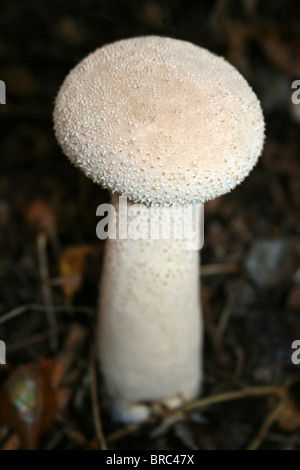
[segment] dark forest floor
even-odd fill
[[[161,34],[188,40],[225,56],[247,79],[262,102],[266,121],[266,141],[263,156],[247,180],[230,194],[205,205],[205,243],[201,252],[202,274],[202,296],[205,321],[205,376],[203,397],[242,389],[251,392],[253,386],[261,386],[259,395],[226,402],[223,394],[215,405],[194,408],[192,412],[170,417],[164,416],[143,424],[127,428],[113,422],[106,412],[105,401],[100,398],[101,416],[105,440],[110,449],[300,449],[300,366],[292,363],[292,342],[300,338],[300,105],[293,105],[291,83],[300,77],[300,2],[279,0],[270,2],[224,0],[195,2],[165,1],[30,1],[14,2],[2,0],[0,21],[0,77],[7,85],[7,103],[0,108],[0,338],[7,343],[7,365],[0,368],[0,448],[79,449],[98,449],[99,443],[95,428],[98,418],[92,395],[102,396],[102,387],[93,355],[93,336],[103,245],[96,237],[96,207],[109,196],[69,163],[55,141],[52,122],[53,102],[58,89],[69,70],[88,53],[105,43],[118,39],[143,34]],[[264,387],[278,385],[284,388],[271,390]]]

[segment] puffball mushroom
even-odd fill
[[[257,161],[262,149],[264,137],[264,121],[259,101],[249,85],[236,69],[222,58],[188,42],[164,37],[146,36],[123,40],[101,47],[78,64],[65,79],[57,97],[54,114],[55,134],[64,152],[88,177],[114,193],[112,203],[118,208],[118,195],[126,196],[133,203],[142,203],[145,225],[151,218],[151,209],[157,206],[164,207],[164,215],[157,218],[160,224],[169,210],[175,219],[184,205],[196,206],[230,191],[246,177]],[[159,400],[169,404],[178,404],[192,399],[199,393],[202,373],[202,330],[199,294],[199,266],[198,251],[184,250],[184,240],[148,239],[127,239],[107,239],[99,302],[98,345],[99,357],[107,393],[111,400],[117,419],[128,422],[137,421],[146,417],[153,402]],[[194,221],[190,220],[189,232]]]

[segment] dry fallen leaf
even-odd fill
[[[58,413],[62,408],[66,401],[65,389],[55,389],[51,382],[51,376],[55,365],[54,361],[41,358],[37,364],[29,364],[20,366],[14,369],[5,383],[0,390],[0,400],[1,406],[0,425],[11,422],[15,430],[20,437],[26,449],[36,449],[40,436],[54,420]]]
[[[73,361],[83,344],[86,336],[86,330],[79,325],[75,324],[70,327],[63,350],[56,360],[41,358],[37,362],[19,366],[13,369],[0,389],[0,426],[11,423],[16,433],[20,438],[25,449],[36,449],[41,436],[63,410],[68,402],[73,392],[73,388],[65,378]],[[79,372],[77,369],[71,373],[73,380],[78,379]]]
[[[73,297],[76,292],[80,289],[82,283],[83,277],[83,272],[85,268],[87,255],[93,252],[93,247],[86,245],[77,245],[73,246],[70,246],[63,250],[60,257],[59,262],[59,269],[60,277],[52,280],[52,285],[60,285],[62,289],[65,296],[69,299]]]
[[[26,207],[25,212],[25,221],[30,230],[33,234],[37,234],[41,231],[49,235],[56,233],[56,216],[53,209],[48,202],[42,199],[35,199]]]
[[[285,431],[292,431],[300,427],[300,399],[299,401],[300,393],[299,395],[300,389],[300,381],[294,383],[290,388],[287,394],[287,397],[281,412],[277,419],[277,423],[280,428]]]

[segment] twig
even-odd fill
[[[221,313],[219,321],[216,330],[222,335],[224,334],[226,328],[231,314],[235,303],[237,299],[238,291],[239,290],[235,289],[235,292],[231,293]]]
[[[62,440],[65,436],[64,431],[60,429],[54,435],[50,441],[47,445],[45,450],[51,450],[55,449],[55,448]]]
[[[268,440],[271,442],[279,443],[285,445],[285,450],[292,450],[296,445],[299,446],[300,444],[300,437],[298,432],[294,433],[295,434],[285,436],[285,435],[274,432],[269,432],[268,435]]]
[[[229,359],[228,354],[225,349],[222,336],[217,329],[213,320],[213,313],[211,309],[209,301],[210,299],[210,294],[205,293],[205,290],[203,290],[202,295],[202,301],[204,308],[203,307],[204,321],[205,325],[208,335],[210,339],[218,361],[220,364],[224,364],[228,363]]]
[[[68,331],[65,338],[63,347],[56,359],[56,364],[54,369],[52,373],[51,381],[53,386],[56,388],[67,386],[68,382],[67,377],[70,381],[70,376],[74,375],[78,375],[79,370],[74,370],[72,375],[71,367],[75,361],[76,357],[78,357],[80,351],[83,347],[86,339],[87,334],[87,330],[79,324],[74,323],[69,326]]]
[[[103,450],[107,450],[107,444],[104,435],[102,427],[101,417],[100,410],[98,393],[97,388],[97,377],[95,365],[95,354],[94,349],[92,346],[90,357],[89,369],[91,388],[91,393],[92,407],[95,429],[97,438],[101,449]]]
[[[17,450],[20,448],[21,444],[20,438],[19,438],[17,434],[12,434],[5,442],[1,449],[0,450]]]
[[[173,410],[167,411],[166,415],[168,416],[179,413],[184,412],[191,411],[196,409],[203,408],[210,406],[214,404],[241,399],[253,396],[273,395],[282,396],[286,390],[283,386],[273,385],[269,386],[258,386],[250,387],[240,390],[225,392],[208,397],[193,401],[183,405]]]
[[[240,217],[237,218],[231,221],[231,224],[234,230],[238,235],[243,242],[247,244],[251,242],[253,238],[253,236],[247,227],[244,221],[245,220]]]
[[[24,313],[30,308],[30,303],[29,305],[23,306],[18,307],[6,313],[0,317],[0,325]]]
[[[205,408],[211,405],[245,398],[253,396],[258,396],[271,395],[284,396],[285,390],[284,386],[273,385],[269,386],[258,386],[250,387],[240,390],[225,392],[190,402],[171,410],[165,411],[163,418],[167,418],[182,413],[192,411],[198,409]],[[111,442],[121,438],[134,432],[144,425],[154,423],[159,420],[159,416],[151,416],[151,417],[139,423],[135,423],[124,427],[108,436],[108,441]]]
[[[59,419],[59,420],[62,424],[65,435],[69,438],[71,442],[83,448],[87,446],[88,444],[86,436],[78,429],[77,424],[76,424],[72,421],[68,421],[68,417],[61,415],[60,414]]]
[[[8,343],[6,349],[7,347],[7,352],[11,353],[14,352],[18,351],[26,347],[34,345],[42,342],[47,340],[47,339],[51,337],[51,333],[48,329],[48,331],[46,331],[34,334],[26,338],[23,338],[19,340],[12,343]],[[58,335],[66,331],[66,326],[60,326],[57,330]]]
[[[47,238],[46,234],[42,232],[38,234],[37,241],[37,246],[39,261],[39,266],[40,274],[42,285],[42,290],[45,304],[46,308],[46,313],[48,322],[50,329],[51,334],[50,343],[53,350],[57,350],[58,346],[57,327],[57,322],[54,309],[53,308],[53,299],[52,292],[51,288],[49,284],[49,275],[47,255],[46,251],[47,243]]]
[[[4,323],[13,319],[29,310],[38,311],[46,311],[47,307],[42,304],[33,304],[29,303],[18,307],[6,313],[0,317],[0,325]],[[77,313],[81,313],[93,316],[94,314],[94,310],[90,308],[82,306],[72,306],[72,312]],[[53,310],[58,313],[68,311],[68,306],[64,305],[52,305]]]
[[[247,448],[247,450],[255,450],[259,448],[262,442],[270,428],[280,413],[284,406],[284,399],[281,399],[272,409],[270,413],[267,415],[258,431],[256,435],[252,441]]]
[[[243,349],[239,346],[234,347],[234,349],[236,357],[236,363],[235,370],[233,376],[233,381],[236,382],[239,380],[243,370],[245,358],[245,355]]]
[[[220,264],[216,264],[202,265],[201,268],[201,276],[212,276],[222,274],[228,274],[233,273],[238,271],[239,269],[238,265],[234,262],[226,262],[228,263]]]
[[[158,421],[158,417],[152,416],[141,422],[128,425],[113,432],[107,438],[108,442],[112,442],[118,440],[131,434],[140,429],[140,427],[148,424],[152,424],[157,422]]]

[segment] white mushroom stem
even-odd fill
[[[116,239],[107,239],[102,277],[99,310],[99,356],[106,389],[112,401],[117,419],[126,422],[138,421],[145,418],[149,411],[149,402],[157,400],[178,404],[190,400],[198,394],[201,380],[201,362],[202,328],[199,292],[199,251],[195,249],[187,249],[186,240]],[[163,207],[159,217],[159,224],[164,223],[168,214],[176,218],[172,235],[180,236],[182,206],[176,207]],[[193,237],[195,232],[195,221],[193,216],[184,222],[185,237]],[[150,226],[152,214],[152,223],[157,224],[157,220],[153,222],[153,213],[150,207],[139,205],[142,209],[143,223]],[[114,196],[113,203],[118,217],[118,199]]]

